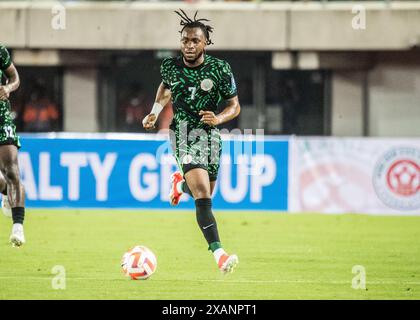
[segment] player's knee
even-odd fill
[[[193,193],[196,199],[206,198],[210,198],[210,192],[209,187],[204,184],[199,184],[197,185],[196,185],[194,189],[195,189]]]

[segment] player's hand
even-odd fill
[[[219,125],[221,121],[220,120],[212,111],[201,111],[200,110],[199,115],[202,116],[201,121],[202,122],[206,124],[211,126],[215,126]]]
[[[7,100],[9,98],[10,94],[10,92],[7,86],[0,86],[0,100]]]
[[[155,114],[150,113],[152,114],[149,114],[144,118],[142,122],[144,129],[149,130],[151,130],[155,128],[155,124],[157,119],[155,115]]]

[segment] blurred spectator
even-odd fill
[[[55,103],[48,97],[46,88],[41,79],[36,80],[28,101],[25,104],[23,108],[23,131],[30,132],[46,132],[59,130],[59,110],[57,104]]]
[[[143,126],[141,124],[142,119],[149,113],[151,109],[153,104],[153,100],[146,94],[142,87],[139,83],[133,83],[131,86],[127,96],[121,100],[123,100],[118,109],[117,122],[118,127],[119,131],[132,132],[144,132]]]

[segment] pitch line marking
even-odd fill
[[[259,283],[263,284],[274,283],[292,283],[315,284],[348,284],[350,281],[335,281],[327,280],[329,281],[315,280],[251,280],[236,280],[214,279],[191,279],[193,280],[185,279],[155,279],[152,281],[159,282],[172,282],[176,281],[181,282],[212,282],[235,283]],[[398,281],[369,281],[370,286],[371,285],[420,285],[420,281],[412,281],[408,282]],[[72,277],[68,276],[66,280],[93,280],[106,281],[121,280],[125,280],[124,277],[112,278],[86,277]],[[25,277],[25,279],[30,280],[50,280],[52,277]],[[23,278],[19,276],[0,276],[0,279],[16,279],[20,280]]]

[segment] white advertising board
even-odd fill
[[[350,138],[320,137],[295,137],[290,140],[289,167],[289,212],[353,213],[359,213],[403,215],[420,215],[420,139]]]

